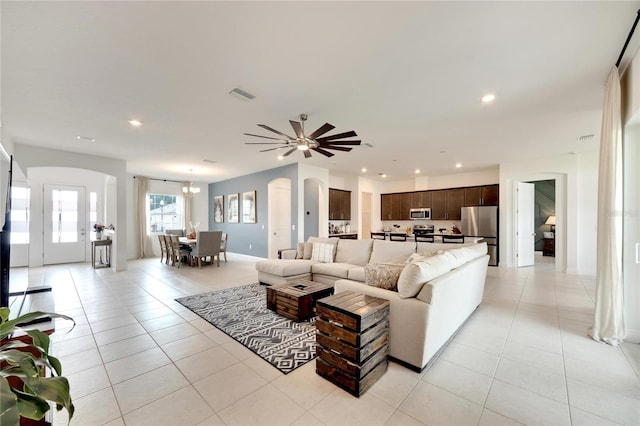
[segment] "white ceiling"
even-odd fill
[[[302,160],[341,173],[357,174],[366,166],[370,175],[386,172],[390,179],[408,179],[418,167],[424,176],[456,173],[455,162],[463,163],[462,172],[486,168],[507,161],[597,150],[604,82],[622,47],[640,5],[640,1],[558,2],[21,2],[2,1],[2,134],[19,143],[125,159],[130,173],[170,179],[187,179],[194,168],[194,180],[213,182]],[[327,121],[336,127],[333,133],[353,130],[374,148],[358,147],[349,153],[339,152],[330,159],[316,153],[306,161],[298,151],[278,162],[277,151],[258,153],[269,146],[244,145],[261,140],[242,135],[246,132],[274,136],[256,126],[259,122],[290,134],[289,121],[302,113],[310,114],[306,127],[310,132]],[[257,96],[252,102],[241,101],[227,94],[236,86]],[[487,92],[496,92],[497,100],[489,106],[479,100]],[[640,44],[636,34],[625,59],[631,57]],[[142,128],[133,128],[126,122],[133,117],[144,122]],[[579,135],[596,134],[592,141],[579,142]],[[80,135],[97,139],[94,143],[76,139]]]

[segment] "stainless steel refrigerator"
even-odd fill
[[[488,248],[488,253],[490,256],[489,265],[493,266],[497,266],[499,261],[498,232],[498,208],[495,206],[479,206],[477,207],[464,207],[461,209],[462,217],[461,230],[465,237],[482,237],[483,241],[487,242]]]

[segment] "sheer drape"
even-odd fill
[[[183,213],[185,228],[187,233],[192,231],[191,227],[192,217],[192,197],[190,193],[183,191]],[[190,182],[181,182],[181,188],[190,188]]]
[[[149,227],[147,221],[148,216],[147,208],[149,207],[147,202],[149,190],[149,179],[145,177],[136,176],[136,188],[137,198],[136,203],[138,230],[137,228],[139,247],[138,258],[144,258],[153,256],[151,245],[151,241],[148,232]]]
[[[625,338],[622,263],[622,231],[623,185],[621,107],[619,72],[615,66],[609,76],[606,84],[602,123],[599,165],[597,266],[595,311],[593,327],[589,333],[593,339],[617,346]]]

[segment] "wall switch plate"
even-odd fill
[[[249,244],[249,250],[253,249],[252,248],[252,244]]]
[[[296,231],[295,230],[295,225],[292,225],[292,230]]]

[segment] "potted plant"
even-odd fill
[[[60,361],[49,353],[50,339],[46,333],[37,329],[22,329],[21,325],[43,318],[61,318],[75,322],[68,316],[37,311],[28,313],[9,321],[10,309],[3,307],[0,311],[0,424],[7,426],[19,425],[22,418],[36,420],[41,420],[50,408],[49,401],[55,403],[57,410],[66,409],[70,421],[73,416],[74,410],[68,380],[62,376],[62,367]],[[15,331],[24,331],[24,336],[11,337]],[[51,372],[51,377],[44,377],[47,371]]]

